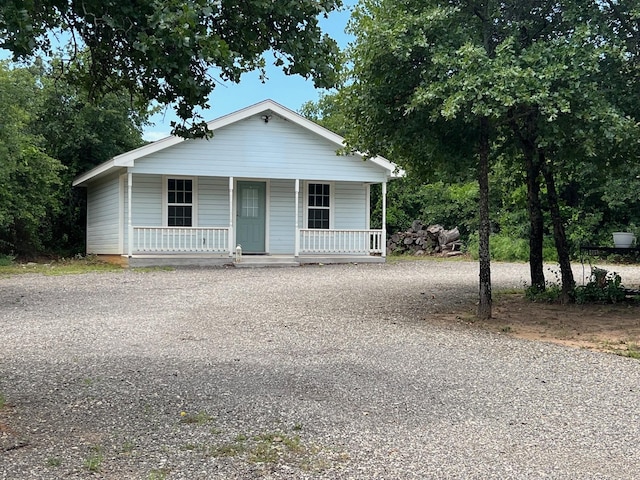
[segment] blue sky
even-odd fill
[[[313,82],[296,75],[292,76],[285,76],[281,70],[271,65],[267,70],[268,79],[264,84],[260,81],[258,72],[253,72],[243,75],[240,84],[229,82],[217,85],[210,98],[210,109],[201,113],[204,119],[208,121],[233,112],[266,99],[271,99],[297,112],[306,101],[314,101],[318,99],[321,91],[314,88]],[[337,41],[341,48],[345,47],[352,38],[344,32],[351,13],[351,6],[355,4],[355,0],[347,0],[343,2],[348,6],[344,11],[332,12],[328,19],[321,19],[321,25],[324,31]],[[150,118],[153,123],[145,129],[144,136],[146,140],[153,141],[168,136],[171,130],[170,122],[177,119],[170,107]]]

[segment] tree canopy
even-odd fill
[[[85,191],[71,188],[72,178],[118,154],[142,145],[142,128],[149,109],[141,106],[140,110],[132,110],[129,93],[123,92],[112,92],[91,103],[85,90],[52,75],[49,68],[28,68],[11,66],[6,62],[0,62],[0,108],[3,113],[0,131],[0,255],[30,256],[41,253],[73,254],[84,251],[85,229]]]
[[[27,59],[42,54],[50,57],[63,44],[60,74],[70,74],[74,81],[82,83],[93,98],[109,92],[126,90],[145,104],[155,101],[162,105],[173,105],[181,121],[173,124],[173,133],[186,137],[201,137],[207,135],[206,124],[197,113],[197,107],[207,108],[210,94],[220,80],[239,82],[242,73],[259,69],[265,74],[265,52],[273,56],[273,62],[288,74],[298,74],[312,78],[318,87],[329,87],[335,85],[340,64],[339,50],[335,41],[322,33],[317,18],[341,6],[341,0],[297,0],[293,1],[247,0],[240,2],[232,0],[45,0],[34,2],[19,0],[5,0],[0,7],[0,46],[13,52],[15,59]],[[86,48],[89,56],[86,70],[73,70],[68,68]]]
[[[563,275],[563,287],[571,288],[573,283],[557,182],[589,164],[607,168],[612,157],[620,163],[636,162],[638,151],[637,97],[639,73],[638,62],[637,8],[634,2],[617,1],[535,0],[520,1],[434,0],[408,1],[362,0],[353,17],[352,32],[357,38],[351,51],[353,81],[345,107],[355,127],[346,137],[352,146],[372,154],[387,151],[410,172],[427,173],[446,164],[465,167],[486,138],[489,142],[493,161],[507,148],[520,158],[529,184],[530,214],[541,207],[538,192],[544,187]],[[542,241],[532,246],[532,251],[541,250],[532,263],[542,267]],[[532,237],[543,234],[534,230],[532,219]]]

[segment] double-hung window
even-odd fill
[[[167,203],[168,207],[167,218],[167,226],[185,226],[189,227],[193,226],[193,180],[189,179],[179,179],[169,178],[167,181]]]
[[[308,183],[308,200],[307,223],[307,228],[312,229],[329,229],[330,225],[331,203],[330,184],[320,183]]]

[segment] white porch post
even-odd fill
[[[130,171],[127,176],[128,200],[127,225],[128,223],[128,257],[132,257],[133,241],[133,236],[132,213],[132,174]]]
[[[234,236],[233,207],[233,191],[234,177],[229,177],[229,236],[228,240],[229,244],[229,256],[233,256],[233,252],[235,251],[234,242]]]
[[[295,179],[295,198],[294,202],[295,208],[295,233],[294,252],[294,256],[297,257],[299,256],[300,231],[299,226],[299,189],[300,183],[299,179]]]
[[[386,179],[382,184],[382,241],[381,239],[382,245],[381,244],[382,251],[382,258],[386,257],[386,202],[387,188],[387,184]]]

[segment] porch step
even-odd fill
[[[250,268],[273,267],[297,267],[301,265],[294,257],[288,256],[254,256],[246,255],[238,262],[234,261],[233,263],[236,268]]]

